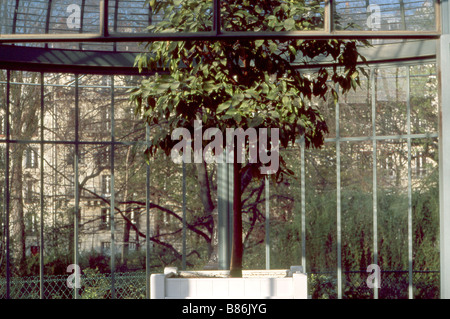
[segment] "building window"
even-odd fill
[[[105,229],[109,227],[110,225],[110,220],[109,209],[107,208],[101,208],[101,220],[100,229]]]
[[[6,135],[5,122],[4,117],[2,116],[0,116],[0,137],[4,137]]]
[[[139,225],[139,216],[140,212],[139,208],[134,208],[131,212],[131,217],[130,219],[133,224],[137,226]]]
[[[110,253],[111,249],[111,243],[109,242],[101,242],[101,254],[104,254],[105,255]]]
[[[395,159],[393,155],[391,154],[392,155],[388,155],[385,159],[385,163],[384,167],[386,171],[386,176],[390,178],[391,179],[395,179],[396,177],[396,172]]]
[[[33,180],[30,179],[26,181],[25,186],[25,201],[28,203],[32,202],[34,195],[34,184],[35,184]]]
[[[36,168],[38,167],[37,156],[37,152],[32,148],[30,147],[26,149],[26,168]]]
[[[27,213],[27,233],[30,235],[35,235],[38,231],[38,223],[36,213],[33,211]]]
[[[106,169],[110,167],[110,159],[111,159],[110,155],[109,148],[103,148],[97,152],[96,157],[97,164],[99,168],[104,168]]]
[[[102,175],[102,192],[103,196],[110,196],[111,192],[111,176],[109,175]]]
[[[426,156],[422,153],[420,153],[415,159],[415,164],[416,176],[419,177],[423,177],[426,173]]]

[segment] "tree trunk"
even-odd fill
[[[125,220],[124,223],[123,236],[122,257],[121,255],[122,261],[122,265],[126,270],[127,265],[127,261],[129,253],[129,242],[130,238],[131,224]],[[125,188],[124,201],[127,203],[130,200],[129,195],[129,176],[130,164],[131,148],[129,145],[127,152],[126,158],[125,179]],[[125,215],[131,221],[131,209],[130,205],[126,203]]]
[[[200,189],[200,195],[202,203],[204,208],[204,215],[210,219],[210,224],[209,231],[211,235],[211,240],[209,246],[209,259],[207,263],[204,268],[209,270],[213,270],[218,269],[218,241],[217,226],[218,212],[212,201],[209,180],[206,162],[202,161],[202,163],[196,164],[197,174],[197,178],[199,183]]]
[[[23,273],[26,269],[26,242],[25,219],[24,207],[23,190],[23,173],[22,156],[24,148],[18,144],[13,152],[12,159],[13,163],[12,168],[11,193],[11,204],[10,217],[12,229],[13,247],[13,256],[17,263],[17,268],[19,273]]]
[[[243,244],[242,239],[242,225],[241,202],[241,176],[240,172],[241,164],[237,162],[237,153],[235,150],[233,168],[234,166],[233,179],[234,186],[233,193],[233,225],[232,248],[231,256],[230,273],[230,277],[242,277]]]

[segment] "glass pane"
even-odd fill
[[[5,0],[1,2],[0,7],[0,34],[9,34],[13,33],[13,25],[14,17],[15,5],[15,1],[13,0]]]
[[[44,229],[45,233],[44,242],[45,265],[44,269],[46,274],[51,275],[67,275],[67,266],[73,263],[74,249],[74,194],[75,190],[74,179],[73,161],[68,160],[67,154],[74,154],[73,146],[60,144],[47,144],[44,149],[45,162],[44,167],[44,214],[45,220]],[[48,291],[48,298],[66,298],[74,293],[64,285],[55,285],[54,291]]]
[[[306,222],[308,226],[306,228],[306,273],[315,274],[311,277],[312,283],[311,292],[313,298],[337,298],[336,291],[337,252],[336,214],[337,210],[336,189],[336,150],[335,145],[327,144],[320,150],[309,150],[305,151],[306,166]]]
[[[282,182],[278,183],[273,183],[269,176],[270,184],[270,205],[269,209],[270,215],[270,254],[271,268],[276,269],[289,269],[290,266],[296,265],[300,265],[302,261],[301,222],[301,181],[300,177],[301,171],[301,162],[300,149],[297,144],[296,147],[280,150],[280,155],[286,162],[289,168],[294,172],[295,176],[285,176]],[[260,211],[261,217],[265,216],[265,201],[261,203]],[[264,238],[264,223],[261,223],[260,230],[260,237]],[[262,263],[264,259],[265,250],[258,256]],[[265,191],[263,190],[263,197]]]
[[[412,140],[412,202],[413,224],[413,270],[418,271],[414,273],[414,297],[431,299],[439,298],[439,289],[440,285],[439,278],[439,208],[439,180],[438,157],[438,138],[434,139],[416,139]]]
[[[408,278],[400,273],[391,273],[394,271],[406,271],[408,267],[408,160],[407,144],[406,141],[399,141],[391,140],[387,141],[378,142],[377,149],[377,202],[378,236],[378,264],[381,270],[385,272],[381,277],[381,284],[383,285],[384,280],[389,281],[393,275],[395,279],[389,285],[389,289],[379,289],[379,298],[408,298],[408,290],[404,288],[408,283]]]
[[[111,94],[112,76],[84,75],[79,78],[79,86],[78,93],[80,114],[79,121],[79,138],[83,141],[104,141],[111,140]]]
[[[438,131],[438,100],[436,67],[433,65],[422,65],[412,66],[410,69],[410,94],[411,116],[411,133],[429,133]]]
[[[121,145],[116,147],[115,152],[115,168],[114,181],[115,189],[116,231],[117,247],[120,258],[119,266],[122,271],[145,269],[145,245],[146,223],[146,163],[143,159],[142,150],[134,145]]]
[[[40,121],[41,98],[40,83],[40,73],[21,71],[13,71],[11,74],[10,97],[10,135],[12,139],[19,140],[35,140],[40,138],[40,131],[39,127]]]
[[[37,275],[39,272],[39,247],[40,211],[40,186],[39,182],[40,170],[40,160],[39,147],[33,144],[12,144],[10,154],[10,183],[9,187],[10,193],[10,207],[9,211],[12,266],[12,273],[16,276],[22,276]],[[22,292],[18,291],[14,293],[20,294]]]
[[[367,77],[363,76],[361,78],[361,85],[355,90],[351,90],[346,94],[340,98],[339,102],[340,126],[340,135],[345,137],[352,136],[368,136],[372,135],[372,94],[370,81]],[[359,119],[356,122],[355,119]]]
[[[425,1],[409,0],[379,1],[367,0],[369,1],[357,0],[338,0],[334,2],[335,6],[334,10],[334,25],[335,29],[354,30],[385,31],[407,30],[410,31],[431,31],[436,30],[435,0]]]
[[[402,135],[407,133],[407,98],[406,93],[407,83],[406,68],[402,67],[400,68],[394,68],[378,69],[375,76],[376,104],[376,129],[377,135]]]
[[[127,33],[142,32],[203,32],[212,30],[212,21],[213,11],[212,9],[213,1],[189,1],[185,0],[170,2],[160,2],[156,1],[156,8],[152,11],[149,5],[145,4],[146,0],[137,0],[117,1],[110,1],[109,18],[109,28],[111,32]]]
[[[373,298],[373,290],[366,285],[367,274],[366,270],[369,265],[373,263],[373,160],[372,150],[373,148],[371,142],[361,142],[357,143],[341,143],[341,229],[343,281],[343,298],[350,298]]]
[[[48,1],[23,1],[18,5],[17,10],[12,16],[12,27],[15,27],[12,33],[23,34],[40,34],[45,33],[46,29],[46,15],[48,7]],[[10,5],[9,10],[13,9],[13,13],[16,8],[16,3],[12,1],[8,4]]]
[[[109,26],[110,32],[131,33],[136,33],[145,32],[147,27],[151,24],[157,22],[157,17],[153,17],[151,9],[149,5],[145,5],[145,0],[113,0],[109,2]]]
[[[249,2],[245,5],[240,1],[222,1],[221,14],[221,18],[223,22],[223,29],[227,31],[302,31],[323,30],[324,26],[324,15],[325,1],[315,0],[308,0],[304,1],[300,1],[282,2],[270,1],[266,3]]]
[[[325,135],[325,138],[332,138],[336,137],[336,106],[334,101],[334,97],[332,95],[330,91],[328,91],[324,99],[320,98],[314,97],[311,103],[312,106],[317,107],[320,113],[324,118],[328,128],[328,134]]]
[[[45,73],[44,76],[44,107],[45,112],[44,119],[44,124],[45,128],[44,133],[44,139],[50,141],[60,141],[64,140],[73,141],[75,140],[75,79],[74,75],[57,73]]]
[[[142,78],[137,76],[114,76],[115,87],[114,94],[115,120],[115,136],[117,141],[125,142],[126,141],[145,141],[145,124],[142,119],[136,116],[134,112],[134,105],[129,100],[129,95],[128,90],[132,87],[137,86]]]

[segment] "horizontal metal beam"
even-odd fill
[[[137,33],[108,33],[66,34],[22,34],[0,35],[0,43],[27,43],[76,42],[144,42],[167,41],[232,41],[246,39],[253,40],[262,39],[281,40],[301,39],[310,40],[353,39],[440,39],[441,32],[434,31],[334,31],[330,32],[320,31],[287,31],[273,32],[269,31],[259,32],[248,31],[238,32],[224,32],[219,33],[213,32],[185,32]]]
[[[137,53],[133,52],[95,51],[81,50],[70,50],[32,47],[7,45],[0,45],[0,68],[7,69],[42,72],[52,72],[102,74],[147,75],[152,73],[144,71],[140,73],[137,67],[134,67],[134,63]]]
[[[137,53],[133,52],[100,51],[56,49],[36,47],[7,45],[0,45],[0,68],[41,72],[55,72],[101,74],[149,75],[155,72],[164,73],[164,70],[153,70],[153,72],[146,70],[141,73],[134,64]],[[437,47],[436,40],[420,40],[376,45],[360,49],[360,53],[364,56],[369,64],[376,63],[376,64],[435,59]],[[291,64],[297,69],[311,69],[333,65],[334,61],[326,57],[305,63],[300,56]]]

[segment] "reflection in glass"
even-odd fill
[[[334,4],[334,27],[339,30],[389,31],[431,31],[436,30],[435,0],[396,0],[392,1],[354,0],[337,0],[333,2]]]
[[[376,70],[375,81],[375,86],[376,94],[375,98],[376,108],[376,129],[377,135],[401,135],[407,133],[407,82],[406,67],[400,67],[398,68],[381,68]]]
[[[324,26],[324,21],[325,1],[315,0],[307,0],[303,1],[286,2],[268,1],[269,5],[265,3],[242,6],[241,1],[221,1],[221,18],[223,22],[223,29],[226,31],[253,31],[257,32],[268,31],[302,31],[323,30]]]

